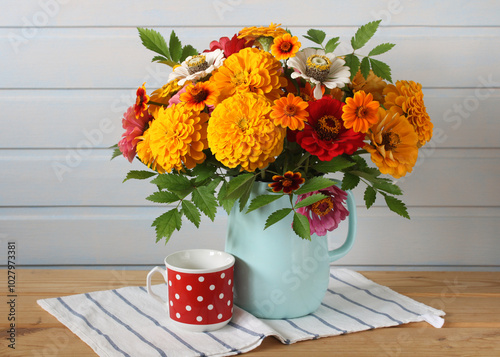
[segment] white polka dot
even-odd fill
[[[219,296],[220,300],[221,299],[225,296],[224,295],[222,292]]]
[[[203,301],[203,297],[202,296],[198,296],[197,299],[199,302]]]
[[[192,309],[190,305],[187,305],[186,308],[187,311],[191,311],[191,309]]]
[[[174,301],[170,300],[170,306],[173,306],[173,302]]]
[[[210,285],[209,289],[213,291],[215,289],[215,285]]]
[[[231,301],[229,299],[227,302],[228,307],[229,306],[231,305]]]
[[[190,291],[192,290],[192,286],[191,285],[187,285],[186,288],[189,292]]]
[[[231,285],[232,280],[230,278],[228,281],[228,285]]]
[[[169,286],[172,286],[172,282],[173,281],[169,280]]]
[[[220,319],[221,319],[223,315],[222,314],[218,314],[217,318]]]
[[[181,317],[180,313],[176,313],[176,317],[179,318]]]
[[[198,278],[199,282],[203,282],[204,281],[204,277],[202,276],[201,276]]]
[[[224,279],[225,275],[225,273],[222,273],[220,277],[222,278],[220,279]]]
[[[209,309],[207,310],[213,310],[214,306],[211,304],[210,305],[209,304],[207,308]]]
[[[204,319],[200,316],[197,316],[196,320],[199,322],[200,322]]]
[[[179,294],[175,294],[175,298],[178,299],[180,298]]]
[[[178,273],[176,276],[177,281],[178,280],[182,279],[181,278],[181,277]]]

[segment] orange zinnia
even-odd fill
[[[247,42],[256,39],[260,37],[271,37],[273,38],[278,37],[287,33],[285,29],[278,27],[282,24],[277,24],[271,23],[269,27],[263,27],[265,26],[257,27],[248,27],[244,28],[238,33],[238,39],[245,38]]]
[[[306,110],[308,103],[302,100],[302,98],[289,93],[287,97],[283,97],[275,101],[270,115],[273,120],[275,125],[294,130],[303,130],[309,114]]]
[[[271,52],[275,57],[276,59],[281,60],[287,59],[295,56],[299,49],[301,45],[296,36],[291,36],[288,32],[282,36],[278,37],[274,39],[273,44],[271,48]]]
[[[212,105],[212,106],[217,104],[217,99],[219,92],[214,84],[210,82],[199,82],[194,85],[192,84],[188,85],[185,92],[180,95],[180,100],[185,103],[187,107],[197,111],[204,110],[205,106]]]
[[[353,98],[346,98],[346,104],[343,108],[342,118],[344,121],[344,125],[347,129],[352,128],[356,132],[366,133],[370,127],[378,122],[378,114],[379,102],[373,100],[373,97],[371,93],[366,94],[364,91],[359,91],[355,93]]]

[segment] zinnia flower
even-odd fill
[[[272,178],[274,182],[267,185],[271,187],[273,192],[279,192],[283,191],[283,193],[287,194],[291,193],[299,188],[306,180],[302,177],[300,172],[296,172],[288,171],[283,176],[277,175],[273,176]]]
[[[252,92],[263,95],[270,100],[274,100],[279,98],[281,93],[281,88],[287,84],[286,78],[282,76],[282,70],[281,63],[273,57],[270,53],[254,48],[245,48],[226,59],[224,63],[209,80],[214,82],[221,93],[221,101],[237,92]]]
[[[399,178],[411,171],[417,160],[418,154],[418,146],[417,148],[418,137],[414,130],[412,125],[407,121],[405,117],[393,110],[387,111],[380,107],[378,111],[379,122],[371,128],[368,134],[371,142],[363,148],[371,154],[371,159],[377,166],[381,173],[391,175],[395,178]]]
[[[399,114],[404,115],[413,126],[418,136],[419,146],[422,146],[431,139],[433,130],[433,124],[431,123],[429,115],[427,114],[423,99],[422,87],[421,84],[410,81],[397,81],[395,86],[393,85],[389,85],[385,88],[384,93],[386,95],[384,105],[387,110],[391,109],[396,110]]]
[[[299,49],[301,45],[296,36],[292,37],[288,32],[283,35],[275,38],[271,47],[271,52],[277,60],[282,60],[287,59],[295,56]]]
[[[384,98],[383,91],[388,84],[381,78],[375,75],[371,69],[366,79],[363,76],[359,70],[354,77],[350,86],[354,94],[358,91],[362,90],[366,93],[371,93],[374,100],[378,101],[381,106],[384,102]]]
[[[264,168],[282,152],[286,130],[275,125],[269,116],[271,109],[269,102],[265,97],[250,93],[241,93],[233,96],[218,104],[212,113],[208,127],[208,141],[210,149],[218,161],[230,168],[234,168],[241,164],[241,169],[251,172]]]
[[[196,81],[205,77],[221,66],[224,61],[224,55],[221,49],[214,50],[214,51],[192,56],[187,57],[185,61],[178,66],[174,67],[173,72],[169,76],[169,82],[178,78],[178,83],[181,87],[187,81]]]
[[[145,81],[142,86],[137,89],[136,94],[136,103],[134,107],[135,114],[136,118],[138,118],[143,115],[145,114],[143,113],[147,110],[147,106],[149,99],[149,97],[146,92],[145,85]]]
[[[140,141],[137,144],[137,155],[141,161],[151,169],[160,173],[164,173],[167,171],[156,161],[156,157],[152,152],[150,144],[150,131],[146,130],[141,137],[139,137]]]
[[[355,93],[353,98],[346,98],[346,104],[343,108],[343,113],[342,118],[344,121],[344,125],[347,129],[352,128],[356,132],[366,133],[370,127],[378,122],[378,114],[379,102],[373,100],[373,96],[369,93],[367,94],[363,91],[359,91]]]
[[[265,26],[257,27],[247,27],[242,29],[239,33],[238,38],[243,38],[247,41],[257,40],[259,37],[268,37],[275,38],[283,35],[287,33],[285,29],[278,27],[282,24],[277,24],[271,23],[269,27],[263,27]]]
[[[144,130],[148,121],[152,119],[150,115],[147,110],[142,113],[136,118],[135,111],[135,106],[130,106],[124,115],[122,122],[122,126],[125,130],[125,132],[122,136],[122,139],[119,141],[118,146],[123,155],[131,162],[132,162],[136,154],[136,148],[137,144],[140,140],[140,136],[143,135]]]
[[[345,84],[350,83],[350,75],[349,68],[345,65],[345,61],[337,57],[331,53],[326,53],[322,50],[316,50],[311,48],[307,48],[298,52],[295,57],[288,59],[287,64],[295,70],[290,76],[295,79],[301,77],[315,85],[314,92],[314,97],[321,100],[322,96],[321,84],[330,89],[338,87],[342,88]]]
[[[148,135],[148,143],[143,144],[138,143],[138,153],[141,160],[149,165],[153,162],[169,172],[174,168],[179,171],[185,167],[189,169],[194,168],[198,163],[202,163],[206,157],[203,150],[208,148],[206,133],[209,118],[208,114],[195,111],[184,105],[174,105],[170,107],[160,109],[158,113],[158,117],[152,122],[150,127],[147,131]],[[147,149],[141,146],[148,144],[151,151],[149,156]],[[148,157],[140,156],[144,154]]]
[[[239,39],[237,33],[230,39],[227,37],[223,37],[218,40],[220,41],[212,41],[210,44],[210,49],[203,52],[210,52],[216,49],[221,49],[224,53],[224,57],[226,58],[233,54],[238,52],[242,49],[247,47],[251,47],[253,45],[253,41],[248,42],[243,39]]]
[[[301,97],[296,97],[290,92],[287,97],[283,97],[275,101],[272,108],[271,117],[276,125],[279,125],[285,128],[289,128],[292,130],[302,130],[305,126],[304,122],[306,121],[309,114],[306,110],[308,103],[302,100]]]
[[[342,119],[341,120],[343,103],[335,99],[328,97],[324,97],[321,99],[310,103],[307,109],[309,113],[308,121],[305,126],[304,130],[296,133],[296,140],[299,145],[311,154],[316,155],[321,161],[328,161],[335,157],[344,153],[351,155],[360,147],[364,145],[364,134],[355,132],[351,129],[346,129]]]
[[[325,189],[304,194],[298,196],[297,203],[314,194],[321,193],[327,197],[309,206],[298,208],[297,212],[307,217],[310,224],[310,233],[320,236],[326,235],[328,231],[332,231],[337,228],[339,223],[349,215],[349,212],[344,205],[344,203],[347,197],[347,193],[334,185]]]
[[[155,117],[157,117],[158,110],[163,107],[152,103],[164,104],[164,106],[168,106],[170,100],[175,93],[179,91],[182,87],[178,85],[177,80],[169,82],[160,88],[154,91],[151,95],[148,103],[149,105],[148,109],[151,114]]]
[[[217,100],[219,92],[214,84],[209,82],[199,82],[194,85],[192,84],[188,85],[184,93],[180,94],[180,100],[186,103],[186,106],[194,110],[199,111],[203,110],[207,106],[213,106],[217,104]]]

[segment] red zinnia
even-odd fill
[[[149,101],[149,97],[146,92],[145,85],[145,81],[142,86],[137,89],[136,94],[136,103],[134,107],[135,115],[136,118],[139,118],[143,116],[145,111],[146,113],[147,111],[147,105]]]
[[[277,175],[273,176],[273,183],[268,184],[269,187],[271,187],[273,192],[279,192],[283,191],[283,193],[288,194],[298,189],[306,180],[302,177],[300,172],[296,172],[288,171],[283,176]]]
[[[324,97],[316,101],[310,101],[308,109],[309,117],[304,129],[296,134],[296,142],[303,148],[310,153],[317,156],[322,161],[328,161],[335,157],[344,153],[351,155],[359,148],[365,145],[363,141],[365,136],[363,133],[357,133],[350,129],[345,128],[342,118],[344,104],[338,100],[328,97]]]
[[[212,41],[210,44],[210,49],[203,52],[210,52],[216,49],[221,49],[224,53],[225,58],[229,57],[231,54],[239,52],[239,51],[244,48],[253,46],[253,41],[246,43],[246,39],[238,39],[237,34],[236,34],[230,39],[227,37],[223,37],[218,40],[220,41]]]

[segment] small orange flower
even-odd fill
[[[366,94],[364,91],[359,91],[355,93],[353,98],[346,98],[346,104],[343,108],[342,118],[344,121],[344,125],[347,129],[352,128],[356,132],[366,133],[370,127],[378,122],[378,114],[379,102],[373,100],[373,97],[371,93]]]
[[[186,106],[196,111],[201,111],[206,107],[204,106],[212,105],[212,106],[217,104],[217,99],[219,95],[219,92],[214,84],[210,82],[199,82],[194,85],[192,84],[188,85],[185,92],[180,95],[180,100],[186,103]]]
[[[136,103],[134,107],[135,114],[136,118],[142,117],[145,114],[143,114],[147,109],[147,105],[149,101],[149,97],[146,92],[145,85],[145,81],[142,86],[137,89],[136,94]]]
[[[271,47],[271,52],[275,57],[276,59],[281,60],[287,59],[295,56],[299,49],[302,44],[298,41],[298,37],[294,36],[292,37],[288,32],[282,36],[275,38]]]
[[[298,189],[306,180],[302,177],[300,172],[296,172],[288,171],[283,176],[277,175],[273,176],[273,183],[268,184],[269,187],[271,187],[273,192],[279,192],[283,191],[284,194],[289,194]]]
[[[270,115],[273,120],[275,125],[294,130],[300,130],[304,129],[305,123],[309,114],[306,110],[308,103],[302,100],[301,96],[296,96],[291,93],[289,93],[287,97],[283,97],[275,101]]]

